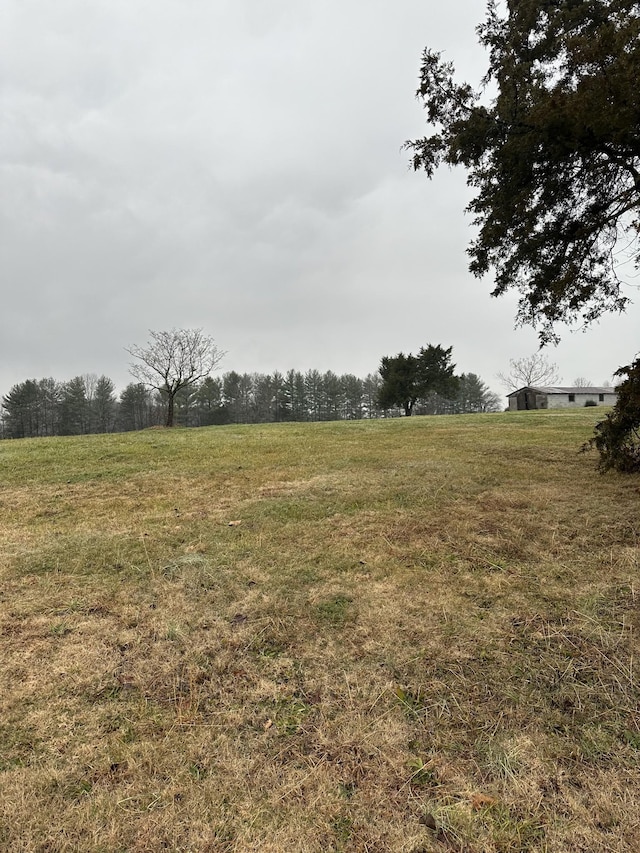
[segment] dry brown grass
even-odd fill
[[[635,661],[639,606],[640,483],[636,477],[598,476],[591,457],[576,453],[598,414],[587,410],[360,423],[254,426],[0,443],[1,564],[0,849],[10,851],[185,851],[319,851],[515,853],[519,851],[635,851],[640,848],[640,719]]]

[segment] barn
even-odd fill
[[[508,395],[509,411],[583,407],[587,405],[611,406],[617,402],[617,393],[613,387],[572,387],[544,386],[538,387],[528,386],[517,390]]]

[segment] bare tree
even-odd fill
[[[539,352],[529,356],[510,360],[510,368],[509,373],[498,373],[496,378],[511,392],[523,387],[550,386],[557,385],[561,380],[557,365],[548,361],[545,355]]]
[[[125,349],[139,362],[130,364],[129,371],[138,381],[152,388],[157,389],[166,401],[167,408],[166,427],[173,427],[175,397],[181,389],[191,386],[208,376],[225,354],[217,348],[212,338],[204,334],[201,329],[173,329],[169,331],[150,331],[151,340],[143,347],[135,345]]]
[[[582,376],[578,376],[574,381],[574,387],[581,388],[588,388],[593,386],[593,383],[589,379]]]

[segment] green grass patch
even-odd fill
[[[24,851],[291,851],[457,851],[493,853],[640,849],[640,693],[634,667],[638,656],[640,543],[639,478],[597,474],[595,456],[579,452],[600,413],[587,409],[341,423],[232,426],[113,435],[0,442],[0,638],[2,642],[0,712],[0,848]]]

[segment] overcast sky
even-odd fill
[[[469,198],[463,171],[442,170],[433,182],[410,170],[402,142],[426,134],[423,111],[414,97],[423,47],[442,49],[471,83],[480,79],[486,60],[473,32],[485,9],[485,0],[184,0],[1,0],[0,269],[3,290],[0,317],[0,396],[21,380],[51,376],[61,381],[83,373],[107,374],[120,390],[129,382],[127,345],[146,342],[149,330],[201,327],[227,352],[221,371],[266,372],[314,368],[363,376],[377,369],[382,355],[414,351],[429,343],[451,346],[458,371],[475,372],[499,392],[495,374],[508,368],[509,358],[532,354],[538,345],[534,330],[514,329],[515,297],[492,299],[492,279],[476,280],[468,273],[465,249],[473,233],[464,208]],[[568,385],[580,375],[599,385],[639,350],[640,296],[637,277],[628,291],[636,303],[625,316],[612,316],[586,333],[564,333],[562,345],[548,352]]]

